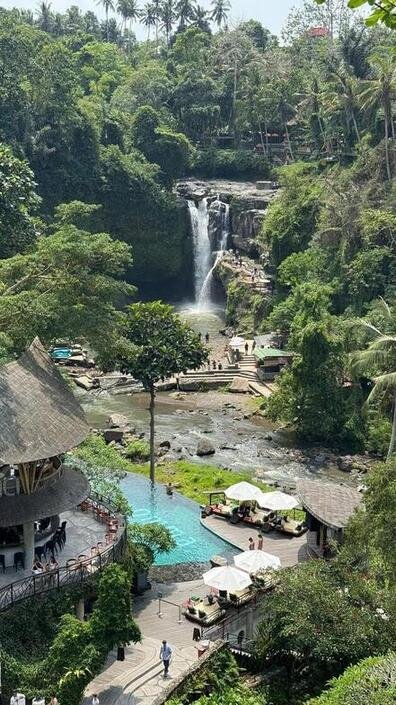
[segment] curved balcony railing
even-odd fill
[[[95,554],[82,560],[77,559],[73,565],[63,566],[51,571],[14,581],[0,588],[0,612],[5,610],[24,600],[55,590],[80,585],[104,569],[107,565],[120,561],[125,554],[127,543],[127,530],[125,520],[116,510],[111,501],[92,492],[90,497],[86,500],[87,511],[92,510],[99,517],[101,513],[109,515],[119,520],[119,528],[111,544],[106,546]]]

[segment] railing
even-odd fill
[[[43,574],[35,575],[9,583],[0,589],[0,612],[5,610],[24,600],[55,590],[59,590],[65,587],[72,587],[81,584],[101,571],[109,564],[120,561],[125,553],[127,542],[127,531],[125,523],[123,522],[111,545],[105,547],[94,555],[82,560],[77,560],[75,564],[61,567]],[[92,492],[88,501],[94,511],[102,508],[116,518],[120,518],[110,500],[104,498]]]

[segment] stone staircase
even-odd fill
[[[239,391],[244,391],[249,392],[256,396],[268,396],[272,393],[272,388],[259,380],[256,369],[256,360],[255,355],[244,355],[239,362],[237,367],[226,367],[221,370],[216,369],[191,371],[179,376],[179,388],[183,391],[193,391],[200,388],[205,389],[217,389],[223,386],[231,386],[234,380],[246,380],[246,385]]]

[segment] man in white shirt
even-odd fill
[[[169,645],[166,640],[163,640],[162,643],[160,653],[160,659],[162,660],[164,668],[164,678],[166,678],[168,674],[169,666],[172,654],[172,649]]]
[[[100,703],[98,696],[95,694],[93,694],[92,703],[92,705],[99,705]]]

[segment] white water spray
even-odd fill
[[[213,279],[213,273],[221,258],[227,245],[230,227],[229,205],[217,200],[221,217],[220,236],[217,240],[216,247],[212,252],[209,231],[209,216],[208,199],[204,198],[197,204],[192,200],[188,200],[188,205],[190,216],[193,240],[194,278],[194,297],[197,310],[204,311],[212,308],[211,294]]]
[[[188,205],[191,222],[193,241],[194,273],[194,299],[198,303],[200,295],[202,289],[208,272],[211,266],[211,246],[209,236],[209,215],[206,197],[199,202],[198,207],[193,200],[188,200]]]
[[[198,310],[205,310],[211,307],[211,291],[213,279],[213,273],[222,258],[227,245],[229,233],[229,204],[224,204],[225,207],[221,214],[221,235],[219,243],[219,249],[213,253],[215,257],[214,263],[207,273],[198,297],[197,304]]]

